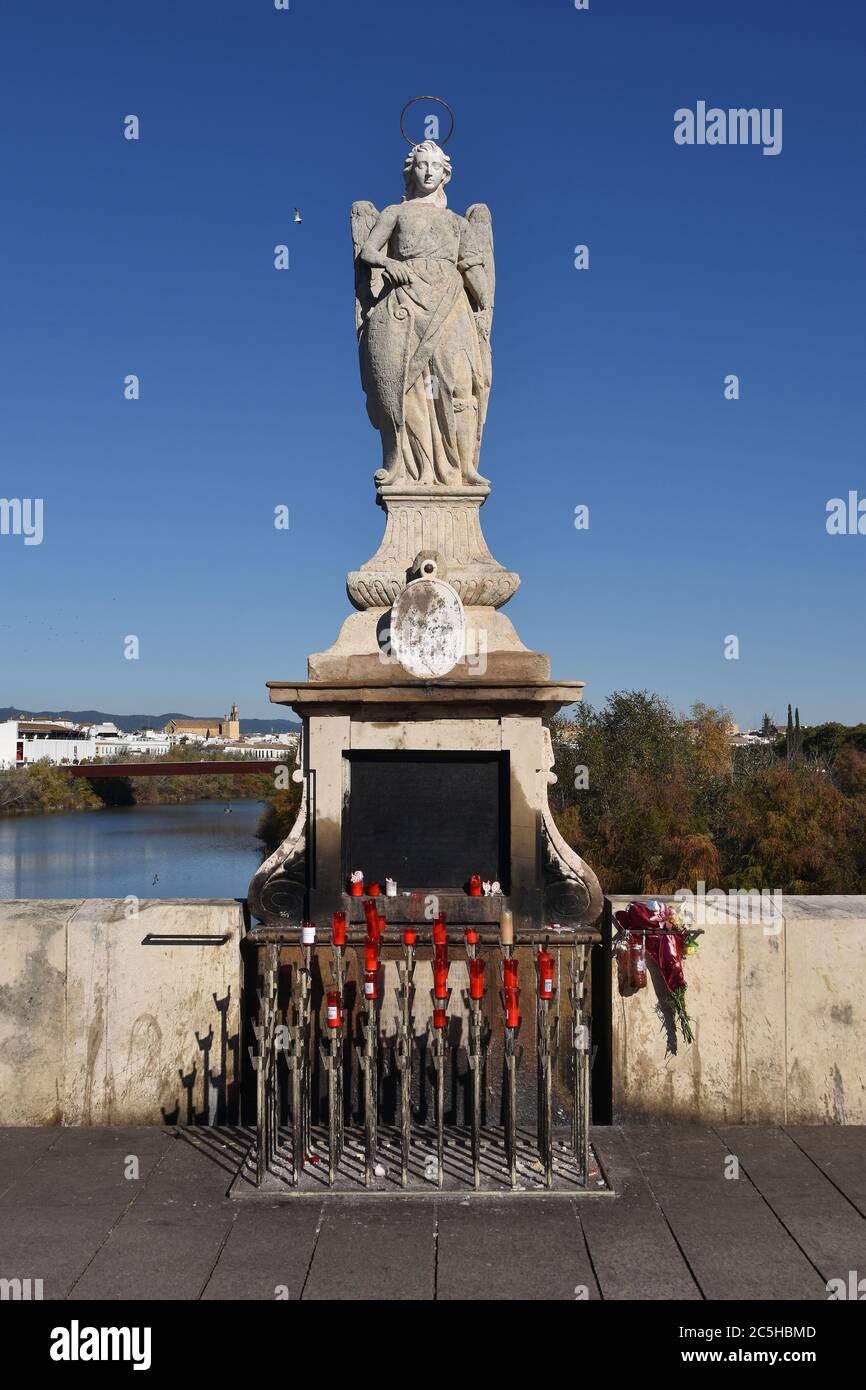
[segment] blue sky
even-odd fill
[[[0,705],[219,713],[234,698],[245,716],[268,715],[266,679],[304,676],[307,652],[329,646],[349,608],[343,577],[374,553],[383,526],[371,483],[380,445],[366,418],[356,362],[348,210],[352,200],[397,201],[404,150],[397,119],[408,96],[435,91],[456,108],[449,205],[490,204],[497,255],[494,384],[480,467],[495,485],[481,516],[493,554],[524,581],[507,611],[527,645],[550,652],[556,676],[587,681],[586,697],[599,704],[613,688],[652,688],[683,709],[696,700],[728,706],[743,725],[797,702],[805,722],[864,719],[863,601],[866,536],[828,536],[826,501],[866,487],[864,460],[864,9],[838,0],[629,3],[439,3],[428,15],[404,3],[297,0],[283,13],[268,0],[66,4],[53,0],[5,18],[1,248],[4,282],[0,376],[0,496],[45,499],[44,543],[0,535]],[[754,147],[679,147],[673,141],[675,109],[708,105],[783,108],[783,152],[770,158]],[[138,142],[123,139],[123,118],[134,112],[142,124]],[[273,269],[273,246],[290,245],[291,270]],[[141,377],[141,400],[123,400],[127,373]],[[289,532],[273,529],[274,506],[291,507]],[[590,270],[573,269],[575,244],[590,246]],[[724,400],[724,377],[740,376],[740,400]],[[575,505],[590,506],[589,530],[574,530]],[[126,635],[140,637],[140,660],[123,659]],[[727,635],[739,637],[740,659],[723,658]]]

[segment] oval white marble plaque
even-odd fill
[[[408,673],[417,677],[445,676],[462,659],[465,649],[465,614],[459,595],[448,583],[438,579],[419,579],[409,583],[396,600],[391,611],[391,648],[398,661]]]

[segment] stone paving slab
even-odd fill
[[[302,1294],[316,1246],[322,1214],[322,1204],[306,1201],[294,1205],[284,1202],[244,1207],[239,1210],[215,1269],[202,1294],[205,1300],[237,1299],[242,1301],[283,1299],[298,1300]]]
[[[116,1208],[101,1206],[29,1206],[9,1204],[0,1210],[0,1278],[42,1279],[44,1299],[64,1299],[107,1239],[119,1216]]]
[[[15,1178],[0,1198],[0,1210],[10,1204],[62,1206],[115,1206],[120,1210],[133,1200],[139,1190],[138,1184],[147,1180],[176,1141],[171,1132],[163,1128],[59,1128],[54,1131],[54,1142],[39,1153],[35,1160]],[[137,1158],[138,1178],[126,1176],[135,1170],[129,1158]]]
[[[303,1297],[314,1300],[386,1301],[432,1300],[435,1289],[435,1201],[396,1197],[323,1204],[323,1219]]]
[[[782,1129],[756,1130],[747,1127],[716,1127],[729,1152],[738,1156],[741,1168],[826,1282],[832,1278],[846,1278],[849,1270],[866,1270],[866,1220]]]
[[[704,1297],[711,1300],[737,1299],[769,1300],[826,1299],[825,1283],[750,1182],[725,1178],[726,1148],[717,1135],[704,1128],[643,1126],[628,1130],[629,1146]]]
[[[827,1178],[840,1189],[862,1215],[866,1218],[866,1126],[797,1126],[784,1126],[786,1133],[821,1169]]]
[[[679,1300],[700,1300],[701,1295],[661,1210],[654,1199],[624,1136],[618,1127],[599,1127],[592,1130],[593,1145],[615,1188],[617,1196],[613,1203],[584,1201],[577,1209],[603,1299]]]
[[[62,1132],[57,1126],[45,1127],[0,1127],[0,1198],[11,1183],[16,1181],[55,1143]]]
[[[235,1213],[206,1206],[193,1208],[183,1203],[173,1207],[164,1205],[149,1212],[134,1209],[116,1226],[71,1291],[70,1298],[105,1300],[130,1299],[159,1300],[192,1300],[200,1298],[211,1277],[230,1232]]]
[[[583,1300],[600,1296],[574,1205],[556,1198],[517,1196],[503,1200],[469,1198],[463,1203],[441,1203],[438,1207],[438,1243],[436,1298],[446,1300]]]

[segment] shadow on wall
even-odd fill
[[[223,998],[212,995],[218,1019],[219,1037],[217,1041],[213,1021],[209,1022],[207,1034],[194,1033],[195,1049],[190,1043],[190,1064],[188,1070],[179,1069],[180,1090],[174,1108],[160,1107],[166,1125],[221,1125],[238,1123],[240,1113],[240,1041],[238,1033],[229,1037],[228,1018],[231,1001],[231,987]]]

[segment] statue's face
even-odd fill
[[[441,155],[428,151],[421,151],[416,154],[413,170],[413,180],[416,191],[421,194],[431,194],[436,192],[444,182],[445,176],[445,165]]]

